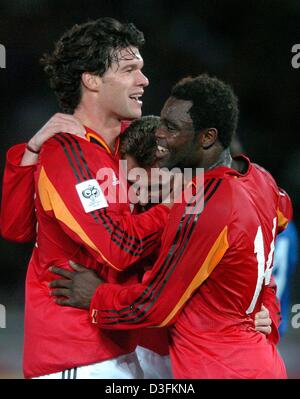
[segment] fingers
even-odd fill
[[[67,127],[68,126],[72,126],[80,133],[85,134],[85,129],[82,123],[76,118],[72,115],[57,113],[49,120],[49,124],[50,122],[53,124],[58,123],[60,124],[65,123]]]
[[[61,306],[72,306],[72,301],[69,299],[64,299],[56,298],[55,297],[54,302]]]
[[[80,138],[85,138],[85,129],[81,122],[73,116],[65,114],[57,113],[49,119],[49,121],[30,139],[30,143],[34,144],[34,148],[40,149],[44,142],[56,134],[62,132],[69,133],[82,137]]]
[[[52,290],[50,294],[52,295],[50,296],[63,296],[69,298],[70,294],[71,296],[71,291],[68,289],[63,288],[59,288],[59,289]]]
[[[78,272],[83,272],[87,271],[87,268],[76,263],[70,260],[69,263],[73,270],[77,271]]]
[[[68,279],[63,279],[65,280],[55,280],[49,283],[49,287],[52,288],[69,288],[69,290],[72,286],[72,281]]]
[[[264,318],[260,318],[256,319],[254,323],[255,323],[255,327],[262,327],[260,326],[266,327],[271,326],[272,322],[272,320],[268,317]]]
[[[255,314],[255,319],[262,319],[267,318],[269,317],[269,313],[268,309],[263,306],[262,306],[261,310]]]
[[[269,312],[267,308],[263,305],[262,304],[261,310],[255,314],[255,318],[254,322],[256,331],[263,333],[267,335],[271,333],[272,329],[271,324],[272,326],[272,321],[269,315]]]
[[[44,137],[48,136],[50,137],[55,134],[63,132],[67,133],[76,134],[82,137],[86,136],[85,135],[85,131],[84,127],[71,122],[65,121],[56,121],[58,120],[49,122],[49,124],[45,128],[43,132]]]
[[[267,335],[271,333],[272,329],[271,324],[272,326],[272,321],[270,317],[269,318],[269,313],[268,309],[262,306],[262,310],[260,312],[256,313],[255,318],[254,325],[255,323],[255,330],[264,334]]]
[[[261,311],[257,312],[255,316],[255,320],[268,318],[269,317],[269,313],[266,311]]]
[[[57,266],[53,266],[49,268],[49,271],[52,273],[57,274],[68,279],[72,279],[73,275],[74,272],[69,271],[61,268],[55,267]]]
[[[84,307],[80,306],[77,304],[71,299],[67,298],[68,299],[55,298],[54,301],[57,304],[61,306],[67,306],[82,309],[89,309],[89,307],[87,306]]]
[[[268,335],[270,334],[272,330],[271,326],[267,326],[269,327],[257,327],[255,328],[256,330],[257,331],[265,334]]]

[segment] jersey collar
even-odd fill
[[[108,154],[115,156],[118,154],[119,148],[119,144],[120,140],[118,136],[116,139],[114,151],[112,151],[110,147],[108,145],[103,137],[92,129],[86,126],[84,126],[86,130],[86,132],[85,136],[89,142],[100,145]]]
[[[204,175],[206,179],[207,178],[223,178],[225,174],[226,175],[230,175],[236,177],[236,178],[240,178],[244,177],[248,175],[252,169],[252,164],[249,158],[243,154],[233,157],[233,159],[238,160],[243,160],[246,164],[247,165],[246,170],[244,173],[240,173],[240,172],[232,168],[230,168],[226,166],[220,166],[210,170],[205,171]],[[194,177],[190,183],[193,187],[194,188],[196,188],[196,177]]]

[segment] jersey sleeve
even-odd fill
[[[222,180],[217,179],[205,185],[205,189],[198,191],[193,204],[177,204],[173,206],[170,216],[170,220],[162,238],[162,248],[158,259],[151,270],[146,273],[141,284],[137,284],[127,287],[115,284],[104,283],[98,287],[91,301],[90,312],[92,322],[101,328],[112,329],[132,329],[140,327],[161,327],[168,326],[174,323],[184,305],[204,281],[209,277],[228,249],[228,222],[231,212],[230,205],[223,200],[227,190],[222,190]]]
[[[76,242],[86,247],[96,260],[120,271],[124,270],[134,263],[149,255],[158,245],[169,214],[169,209],[163,205],[158,205],[140,215],[133,215],[127,202],[122,204],[118,193],[122,186],[109,164],[109,160],[105,162],[107,156],[99,146],[75,139],[72,135],[63,134],[56,136],[44,145],[41,155],[40,166],[37,183],[39,199],[43,210],[56,219],[64,231]],[[110,194],[106,194],[99,176],[104,169],[113,176],[108,192],[116,190],[115,202]],[[94,208],[95,203],[89,196],[93,193],[98,196],[100,190],[104,197],[96,197],[98,205]],[[86,197],[90,198],[87,205]]]
[[[34,173],[36,169],[36,165],[24,166],[19,166],[25,149],[25,144],[18,144],[9,149],[7,153],[6,162],[3,179],[1,210],[0,220],[1,234],[4,239],[20,242],[29,242],[35,240],[36,232],[36,221],[34,205]]]

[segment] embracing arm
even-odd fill
[[[73,116],[57,113],[29,140],[28,145],[24,144],[19,144],[14,146],[8,150],[3,180],[1,208],[0,222],[1,234],[4,239],[19,242],[27,242],[34,241],[36,236],[36,220],[34,206],[34,174],[38,160],[38,154],[44,142],[57,133],[62,131],[67,132],[72,132],[72,134],[84,137],[85,130],[82,124]]]
[[[195,206],[191,206],[192,212],[186,212],[187,208],[182,204],[174,205],[170,217],[173,223],[168,223],[163,239],[160,255],[152,269],[146,273],[141,284],[137,284],[126,287],[115,284],[103,284],[98,287],[92,299],[90,309],[92,322],[105,329],[131,329],[151,326],[162,327],[174,324],[182,308],[193,294],[210,275],[223,257],[228,248],[228,242],[226,221],[230,211],[218,211],[213,200],[209,197],[209,193],[218,196],[223,195],[218,191],[219,181],[215,181],[211,187],[211,191],[205,191],[204,198],[207,204],[202,212],[203,197],[200,191],[196,196]],[[211,224],[211,213],[213,209],[216,223]]]
[[[37,187],[38,201],[45,212],[56,219],[66,234],[79,244],[83,245],[98,261],[118,270],[123,270],[144,257],[149,255],[157,247],[170,210],[165,205],[158,205],[140,215],[131,215],[129,203],[119,203],[119,191],[123,190],[127,194],[127,182],[121,180],[114,184],[116,177],[114,170],[115,164],[107,153],[100,147],[83,140],[76,139],[72,136],[67,134],[60,134],[46,143],[41,152],[37,181]],[[103,182],[96,180],[100,170],[105,170],[111,182],[107,188],[108,194],[103,187]],[[111,198],[110,192],[115,192],[115,198]],[[95,196],[90,200],[91,195]]]

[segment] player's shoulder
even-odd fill
[[[228,214],[232,211],[234,202],[235,192],[235,188],[232,182],[232,178],[224,174],[215,173],[205,177],[204,186],[204,191],[203,196],[205,205],[208,211],[210,209],[215,213],[217,208],[223,215]]]
[[[90,159],[92,158],[90,153],[89,146],[90,143],[86,140],[74,135],[66,133],[58,133],[45,142],[42,147],[39,158],[39,169],[44,168],[45,171],[52,176],[60,176],[64,173],[68,173],[68,170],[73,170],[75,174],[77,171],[89,167],[86,165],[92,165]]]
[[[277,184],[274,178],[270,172],[266,169],[260,165],[255,163],[252,163],[253,168],[253,172],[258,175],[259,175],[263,178],[268,182],[273,184],[273,185],[277,187]]]
[[[232,176],[227,175],[222,169],[223,168],[219,168],[204,174],[204,182],[205,192],[210,193],[210,197],[211,196],[216,193],[220,194],[225,195],[225,196],[224,200],[230,197],[233,189],[232,182]]]
[[[44,154],[49,152],[50,151],[60,151],[71,150],[74,148],[79,148],[86,145],[84,144],[89,142],[88,141],[75,135],[67,133],[58,133],[54,135],[54,136],[50,138],[43,144],[41,154]]]
[[[89,141],[78,136],[72,134],[66,133],[59,133],[52,137],[43,144],[39,159],[41,164],[50,163],[52,166],[55,162],[57,167],[59,167],[66,163],[71,163],[71,164],[75,162],[84,163],[90,162],[92,152],[95,155],[95,151],[91,146]]]

